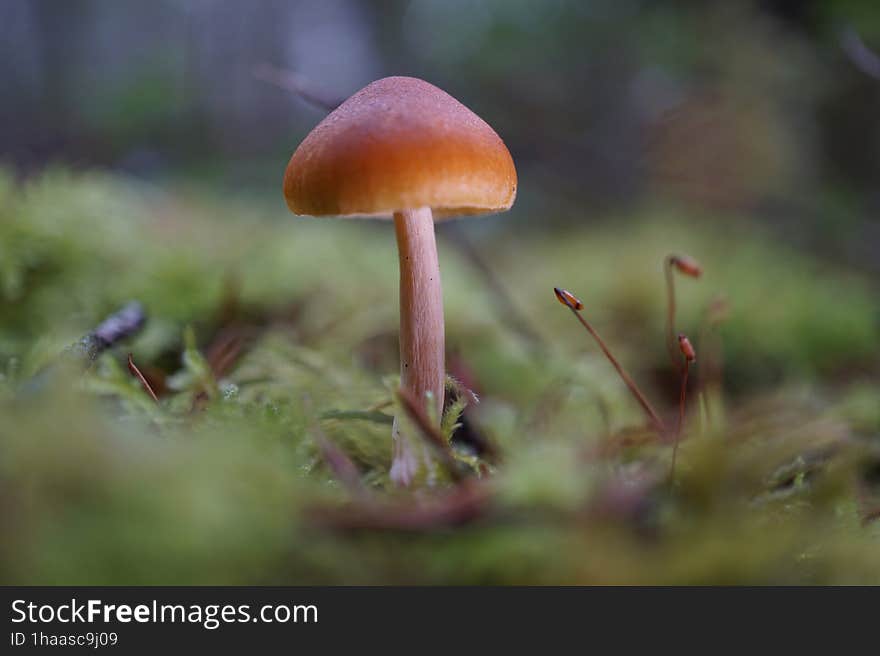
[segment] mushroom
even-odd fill
[[[443,406],[445,382],[443,301],[433,222],[457,215],[475,215],[505,211],[514,204],[517,182],[514,163],[503,141],[489,125],[450,95],[423,80],[407,77],[389,77],[375,81],[351,96],[314,128],[292,155],[284,176],[284,195],[290,210],[297,215],[393,218],[400,266],[400,359],[402,388],[429,408],[432,421],[439,422]],[[415,475],[419,465],[395,418],[392,481],[407,486]]]

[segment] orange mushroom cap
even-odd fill
[[[389,77],[375,81],[350,97],[313,129],[293,154],[285,171],[284,194],[289,208],[294,214],[389,217],[398,210],[431,207],[436,218],[465,214],[471,215],[505,211],[511,207],[516,196],[517,178],[512,158],[503,141],[487,123],[447,93],[423,80],[407,77]]]

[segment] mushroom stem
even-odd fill
[[[423,403],[429,391],[432,395],[433,419],[439,422],[443,405],[445,382],[445,342],[442,292],[432,213],[430,207],[395,212],[394,219],[399,254],[400,272],[400,346],[401,386],[412,394],[415,399]]]
[[[431,208],[423,208],[401,211],[393,214],[399,254],[400,282],[400,334],[399,338],[401,387],[420,403],[424,403],[428,392],[432,394],[430,407],[429,417],[439,426],[444,399],[445,379],[445,342],[442,291]],[[418,460],[406,437],[400,434],[397,417],[392,431],[393,445],[393,460],[390,475],[395,483],[406,486],[412,482],[418,468]]]

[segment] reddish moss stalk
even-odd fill
[[[622,367],[599,335],[589,322],[581,315],[580,310],[584,307],[580,300],[568,291],[560,288],[553,288],[557,298],[563,305],[569,308],[577,319],[594,339],[643,409],[654,426],[661,435],[665,435],[666,431],[665,425],[634,381]]]
[[[679,349],[684,358],[681,370],[682,371],[679,405],[679,413],[676,431],[670,470],[670,478],[674,477],[677,454],[678,449],[685,417],[687,387],[690,364],[695,361],[696,356],[695,351],[688,338],[682,334],[678,334]]]
[[[678,367],[678,358],[675,343],[675,326],[676,302],[674,280],[674,271],[678,270],[682,274],[694,278],[699,278],[702,274],[702,267],[697,261],[686,255],[668,255],[664,262],[664,268],[666,280],[667,300],[666,340],[667,350],[671,361],[674,367]]]

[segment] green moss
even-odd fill
[[[0,175],[0,402],[4,419],[0,428],[0,579],[4,583],[880,583],[876,529],[862,525],[877,441],[876,386],[871,381],[880,359],[877,329],[878,303],[868,281],[851,271],[816,261],[779,243],[745,218],[739,226],[707,217],[682,218],[649,208],[632,217],[552,233],[500,231],[477,246],[541,341],[536,345],[517,332],[480,275],[439,229],[452,372],[481,394],[464,411],[464,423],[500,452],[490,458],[457,438],[456,453],[469,477],[488,486],[490,500],[461,522],[419,520],[407,530],[352,527],[333,513],[351,507],[355,496],[322,455],[321,440],[329,441],[351,461],[374,504],[429,509],[452,490],[447,481],[399,492],[388,481],[396,349],[396,256],[390,226],[376,222],[293,220],[278,199],[217,203],[191,192],[166,192],[97,173],[74,175],[59,169],[19,186]],[[723,386],[706,392],[713,414],[698,413],[695,388],[674,485],[667,478],[671,450],[644,428],[644,416],[591,340],[551,294],[561,284],[583,298],[585,313],[662,411],[674,417],[677,386],[663,347],[664,293],[662,259],[673,251],[698,257],[707,272],[701,280],[677,279],[681,328],[695,339],[701,365],[710,343],[701,341],[707,308],[718,293],[727,297],[729,316],[718,328]],[[133,340],[103,355],[89,371],[56,365],[35,388],[30,377],[129,298],[142,301],[150,316],[147,328]],[[124,366],[127,352],[161,389],[156,405]],[[443,424],[447,435],[462,421],[458,404]]]

